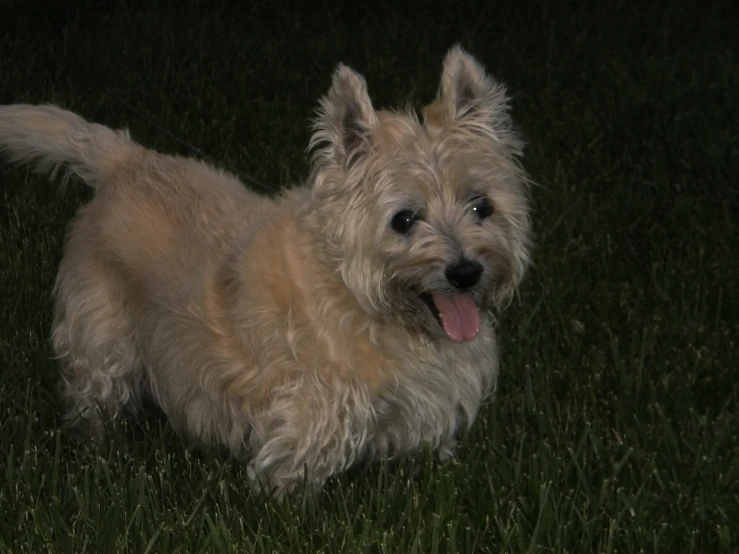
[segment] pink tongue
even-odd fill
[[[462,342],[469,341],[475,338],[479,330],[480,319],[478,309],[470,297],[465,295],[445,295],[434,293],[432,298],[436,307],[440,314],[443,327],[450,339],[457,342]]]

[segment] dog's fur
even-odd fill
[[[471,426],[482,400],[493,390],[499,368],[493,314],[509,300],[527,267],[530,250],[527,179],[518,162],[522,145],[510,122],[507,93],[462,48],[454,47],[445,58],[439,95],[420,122],[413,112],[375,111],[361,76],[340,64],[327,97],[322,98],[311,142],[314,163],[306,186],[294,188],[275,199],[250,193],[236,178],[196,160],[159,154],[132,141],[127,132],[111,130],[53,106],[8,105],[0,107],[0,148],[10,160],[29,164],[44,172],[63,166],[95,190],[94,199],[80,208],[69,228],[55,288],[53,347],[62,364],[62,394],[68,405],[67,418],[95,435],[103,431],[101,415],[135,414],[145,398],[152,397],[177,431],[203,445],[220,444],[249,461],[250,475],[285,491],[305,477],[314,486],[359,460],[410,454],[427,446],[446,457],[452,455],[457,432]],[[483,270],[478,282],[455,284],[447,269],[464,258]],[[409,229],[398,228],[396,214],[405,211]]]

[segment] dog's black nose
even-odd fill
[[[477,284],[483,271],[483,267],[479,262],[464,259],[447,267],[445,274],[449,282],[455,287],[459,289],[464,289],[469,288]]]

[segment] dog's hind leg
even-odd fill
[[[123,305],[121,291],[115,275],[103,267],[99,260],[81,260],[76,256],[62,261],[55,288],[56,301],[52,337],[53,350],[61,362],[61,397],[66,406],[64,417],[67,422],[99,440],[104,432],[106,418],[115,423],[122,415],[136,414],[147,389],[145,373],[135,346]]]

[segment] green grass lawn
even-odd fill
[[[496,401],[487,404],[452,464],[424,463],[416,474],[405,464],[382,464],[333,479],[319,496],[276,503],[248,490],[244,468],[218,453],[190,452],[159,417],[127,425],[104,445],[79,444],[60,426],[56,367],[49,345],[51,290],[66,224],[89,193],[81,185],[65,189],[22,170],[0,164],[0,552],[159,552],[596,553],[739,553],[739,76],[739,13],[733,2],[678,2],[668,7],[607,0],[583,9],[578,3],[498,2],[399,8],[381,4],[309,2],[224,8],[212,2],[121,2],[114,9],[86,0],[73,9],[33,7],[44,3],[12,0],[0,4],[0,102],[55,102],[111,127],[128,125],[136,140],[162,151],[203,156],[271,189],[300,181],[307,173],[308,122],[337,62],[344,61],[365,75],[377,106],[432,99],[445,51],[457,40],[510,88],[515,118],[528,143],[525,163],[534,179],[535,265],[501,323],[502,368]]]

